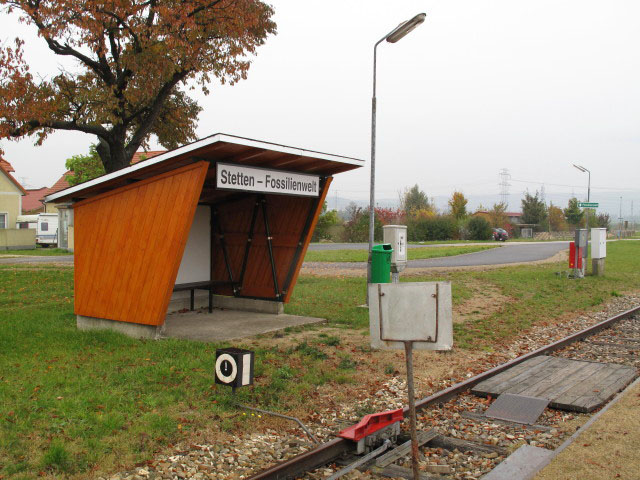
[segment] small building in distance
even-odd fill
[[[31,249],[35,248],[35,231],[22,230],[18,228],[18,218],[22,213],[22,202],[23,198],[26,194],[25,190],[11,173],[15,171],[9,162],[5,160],[0,160],[0,250],[25,249]]]
[[[0,229],[13,229],[17,228],[16,224],[18,216],[22,214],[22,202],[23,198],[26,194],[25,190],[15,178],[10,174],[15,171],[11,164],[5,160],[0,160]]]

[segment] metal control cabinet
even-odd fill
[[[591,228],[591,255],[592,259],[598,259],[606,257],[606,246],[607,228]]]
[[[391,350],[404,348],[404,342],[413,342],[413,348],[420,350],[449,350],[453,347],[452,303],[451,283],[447,281],[439,282],[408,282],[385,284],[369,284],[369,296],[370,340],[372,349]]]
[[[391,272],[396,273],[402,272],[406,268],[407,262],[407,226],[403,225],[387,225],[383,227],[383,243],[391,244],[392,249],[393,249],[391,257]]]

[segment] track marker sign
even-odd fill
[[[234,389],[238,387],[245,386],[253,384],[254,370],[254,353],[253,351],[236,348],[216,349],[215,374],[215,383],[218,384],[230,386]]]

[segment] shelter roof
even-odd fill
[[[138,162],[120,170],[102,176],[56,193],[51,193],[45,198],[45,202],[70,200],[91,197],[95,195],[199,161],[207,161],[213,164],[218,161],[328,176],[361,167],[365,162],[359,159],[324,153],[241,137],[218,133],[170,151],[165,152]]]

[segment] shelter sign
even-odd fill
[[[220,189],[270,193],[301,196],[318,197],[320,190],[320,176],[253,167],[242,166],[233,164],[217,163],[216,178],[216,186]]]

